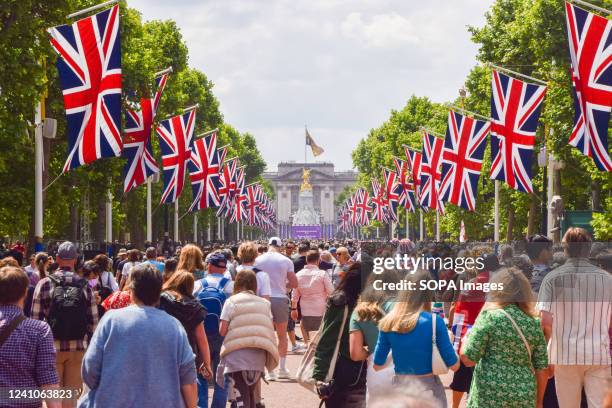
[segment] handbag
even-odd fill
[[[436,319],[437,317],[435,313],[432,313],[432,371],[433,375],[441,375],[445,374],[450,370],[444,361],[437,346],[436,339]]]
[[[503,309],[500,309],[503,314],[509,319],[515,329],[518,333],[522,340],[525,346],[528,353],[530,366],[531,370],[535,373],[535,370],[533,366],[532,359],[532,354],[531,349],[522,331],[518,325],[515,321],[507,311]]]
[[[317,332],[311,341],[304,355],[303,356],[296,374],[296,379],[299,384],[310,391],[316,394],[316,381],[313,377],[314,365],[316,350],[320,341],[324,324],[324,318]],[[348,305],[345,305],[344,310],[342,323],[336,343],[333,356],[329,366],[327,374],[325,378],[325,382],[328,382],[332,379],[338,357],[340,344],[348,314]]]

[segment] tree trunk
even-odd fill
[[[535,234],[537,226],[536,222],[538,211],[538,207],[539,201],[537,197],[534,192],[530,198],[531,198],[529,210],[528,218],[527,237],[531,236]]]
[[[592,210],[595,211],[601,211],[603,210],[602,206],[601,193],[601,186],[598,182],[592,181],[591,186],[592,192],[591,196],[592,200]]]
[[[515,218],[515,212],[514,207],[511,206],[509,209],[508,216],[508,220],[507,235],[506,240],[509,244],[513,241],[513,230]]]
[[[78,239],[79,223],[79,217],[78,208],[76,204],[71,204],[70,207],[70,240],[75,243]]]

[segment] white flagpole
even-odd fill
[[[43,188],[42,184],[43,168],[43,159],[44,161],[43,149],[42,108],[43,110],[42,100],[37,103],[36,108],[34,122],[35,120],[35,130],[34,134],[35,138],[35,202],[34,231],[34,236],[38,239],[42,240],[43,236]]]
[[[211,215],[213,214],[209,214],[208,220],[207,237],[207,241],[209,242],[211,241],[212,233],[212,224],[214,217]]]
[[[499,199],[500,187],[499,180],[495,180],[494,185],[495,189],[494,202],[494,242],[499,242],[499,231],[500,227],[499,210]]]
[[[118,2],[120,0],[110,0],[105,2],[104,2],[76,12],[68,15],[67,18],[70,19],[87,13],[93,11],[100,9]]]
[[[198,217],[197,213],[194,213],[193,222],[193,242],[196,244],[198,244]]]
[[[424,231],[423,226],[424,228],[423,215],[423,211],[421,208],[419,211],[419,229],[420,241],[423,241],[424,239]]]
[[[112,200],[113,196],[110,190],[107,192],[106,213],[106,242],[110,244],[111,242],[112,244]]]
[[[553,185],[554,179],[554,172],[555,160],[553,155],[549,153],[547,171],[548,171],[547,178],[548,176],[547,185],[547,201],[546,205],[547,211],[547,235],[552,241],[554,238],[554,233],[551,231],[554,227],[554,216],[550,205],[552,201],[554,189]]]
[[[178,196],[176,200],[174,203],[174,241],[177,242],[179,241],[179,214],[179,207]]]
[[[436,210],[436,241],[439,242],[440,240],[440,232],[439,213],[437,209]]]
[[[151,186],[152,188],[151,182],[151,178],[149,177],[146,182],[146,190],[147,188],[146,195],[146,238],[148,242],[152,242],[152,207]]]
[[[409,210],[407,209],[405,209],[405,217],[406,215],[405,226],[406,238],[409,239]]]

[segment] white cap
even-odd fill
[[[280,247],[282,246],[282,242],[281,238],[277,237],[271,237],[268,242],[268,245]]]

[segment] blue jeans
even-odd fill
[[[223,341],[224,338],[218,335],[208,335],[208,341],[211,354],[212,370],[214,389],[212,401],[210,408],[225,408],[227,403],[227,397],[228,379],[225,375],[225,383],[223,388],[216,383],[216,373],[220,358],[220,352]],[[198,383],[198,408],[208,408],[208,381],[198,373],[197,381]]]

